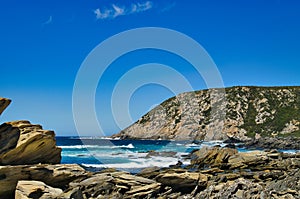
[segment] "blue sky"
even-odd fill
[[[58,135],[77,135],[72,116],[72,91],[77,72],[86,56],[101,42],[113,35],[126,30],[142,27],[162,27],[172,29],[186,34],[201,44],[214,60],[222,76],[225,86],[244,85],[274,86],[287,85],[300,85],[300,1],[290,0],[188,0],[141,0],[133,1],[111,0],[72,0],[66,1],[50,0],[33,0],[21,1],[12,0],[1,2],[0,11],[0,65],[1,69],[0,88],[0,95],[12,99],[13,103],[1,116],[1,122],[14,120],[25,119],[41,124],[47,129],[54,129]],[[206,88],[205,84],[201,78],[195,74],[191,66],[183,60],[169,53],[156,50],[147,50],[130,53],[121,57],[112,64],[101,80],[97,90],[96,101],[97,116],[103,119],[103,128],[106,134],[116,133],[119,129],[114,123],[110,112],[109,101],[113,86],[122,74],[139,64],[154,62],[169,65],[190,79],[195,90]],[[137,119],[151,107],[174,95],[171,91],[159,85],[147,85],[135,91],[130,102],[130,112],[133,119]],[[96,135],[98,133],[87,127],[87,132]]]

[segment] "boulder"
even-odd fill
[[[188,193],[192,192],[196,187],[205,187],[207,184],[208,179],[206,175],[200,173],[194,172],[188,172],[184,170],[180,169],[171,169],[173,170],[168,170],[163,173],[162,173],[155,177],[155,180],[165,186],[167,186],[171,187],[173,191],[177,192]]]
[[[0,116],[2,113],[11,102],[11,100],[10,99],[2,98],[0,96]]]
[[[154,151],[152,150],[151,152],[150,150],[146,156],[146,158],[150,158],[154,156],[155,158],[155,156],[166,157],[176,157],[177,153],[178,152],[170,151],[161,151],[163,152]]]
[[[204,147],[199,150],[192,152],[191,157],[191,165],[198,167],[209,166],[217,166],[226,163],[228,163],[228,159],[238,153],[237,149],[227,148],[216,147],[218,146],[210,148],[211,147]]]
[[[55,135],[54,131],[47,130],[43,130],[41,126],[32,124],[28,121],[14,121],[12,122],[8,122],[0,125],[0,165],[14,165],[29,164],[46,163],[55,164],[60,163],[61,157],[61,148],[56,146]]]
[[[268,162],[269,160],[268,156],[266,155],[268,154],[267,152],[259,151],[250,151],[252,152],[240,153],[236,154],[232,156],[228,159],[228,164],[229,164],[231,169],[242,168],[254,167],[257,166],[262,165]]]
[[[71,181],[77,180],[81,180],[91,175],[90,173],[86,171],[81,167],[77,165],[72,164],[52,165],[44,165],[40,164],[38,165],[29,165],[7,166],[0,166],[0,198],[11,198],[14,193],[18,181],[25,180],[32,180],[41,181],[51,186],[61,188],[66,188]]]
[[[54,198],[60,195],[63,191],[60,189],[51,187],[40,181],[19,181],[17,185],[15,194],[15,198],[20,199],[33,199],[31,198],[38,199],[45,199]]]
[[[158,167],[147,167],[149,168],[145,168],[140,171],[137,175],[143,177],[151,179],[154,179],[159,173],[161,169]]]

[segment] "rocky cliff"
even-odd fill
[[[36,125],[32,124],[28,121],[14,121],[12,122],[7,122],[0,125],[0,165],[17,165],[21,164],[54,163],[60,163],[61,157],[61,149],[56,146],[55,135],[53,131],[47,130],[43,130],[41,125]],[[4,98],[0,98],[0,113],[10,104],[10,100]]]
[[[233,138],[241,140],[245,140],[255,136],[300,136],[300,87],[249,87],[242,86],[223,89],[214,89],[183,93],[167,100],[143,116],[136,122],[119,133],[112,136],[126,139],[164,139],[187,140],[213,140]]]

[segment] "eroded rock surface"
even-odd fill
[[[60,163],[61,157],[61,148],[56,146],[55,135],[54,131],[47,130],[43,130],[41,125],[36,125],[32,124],[28,121],[22,121],[7,122],[1,125],[0,126],[0,165],[14,165],[27,164],[48,163],[55,164]]]
[[[70,165],[66,164],[58,165],[45,165],[41,164],[39,165],[29,165],[7,166],[0,166],[0,198],[12,198],[12,194],[13,195],[18,182],[22,180],[30,180],[41,181],[45,183],[50,186],[57,188],[63,188],[67,187],[69,182],[76,180],[80,180],[89,176],[91,174],[83,169],[83,168],[77,165]]]
[[[11,102],[11,100],[9,99],[0,97],[0,116],[2,113],[7,107]]]
[[[69,188],[58,198],[72,198],[72,196],[76,195],[76,198],[114,198],[118,199],[127,198],[149,198],[158,195],[161,187],[161,184],[153,180],[137,176],[131,175],[125,172],[120,172],[116,171],[112,172],[107,172],[103,171],[105,172],[95,174],[92,176],[82,181],[74,183],[70,183]]]
[[[285,138],[267,137],[261,137],[258,139],[253,139],[248,141],[243,144],[243,146],[247,148],[266,149],[285,149],[283,150],[293,149],[300,150],[300,138],[290,137]]]
[[[15,194],[15,198],[20,199],[32,199],[36,198],[43,199],[48,199],[55,198],[63,193],[64,192],[60,189],[51,187],[40,181],[19,181],[16,188]]]

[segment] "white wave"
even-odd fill
[[[107,163],[101,164],[83,164],[83,165],[88,167],[105,168],[117,168],[121,169],[123,168],[125,169],[138,168],[157,167],[168,167],[168,166],[176,164],[178,161],[178,160],[174,158],[171,162],[170,159],[165,159],[165,161],[164,161],[157,159],[154,162],[154,159],[138,159],[138,160],[127,163],[114,163],[116,164],[111,163],[105,164]]]
[[[200,147],[201,145],[193,143],[189,144],[184,145],[187,147]]]
[[[118,146],[119,145],[112,146],[112,148],[127,148],[131,149],[135,148],[134,145],[130,143],[131,144],[126,145],[122,145]]]
[[[99,139],[99,137],[93,136],[81,136],[83,137],[78,137],[74,139],[82,139],[80,140],[84,139],[82,140],[87,139]]]
[[[112,138],[110,137],[99,137],[101,138],[97,138],[95,139],[109,140],[121,140],[121,138],[119,137]]]
[[[295,153],[300,152],[300,150],[279,150],[284,153],[297,154]]]
[[[74,145],[70,146],[57,146],[63,149],[76,149],[91,148],[95,148],[100,146],[97,145]]]
[[[97,151],[86,151],[85,153],[81,151],[76,152],[62,151],[62,156],[65,157],[93,157],[97,158],[101,160],[101,158],[107,158],[111,159],[118,158],[132,159],[133,160],[141,158],[145,158],[148,153],[140,153],[127,150],[123,150],[122,152],[113,151],[105,153],[97,153]]]
[[[101,149],[116,148],[126,148],[131,149],[135,148],[133,144],[129,143],[131,144],[126,145],[122,145],[118,146],[119,145],[113,145],[113,144],[109,146],[107,145],[103,146],[99,145],[80,145],[64,146],[57,146],[63,149],[85,149],[83,148],[89,149],[93,149],[93,148],[97,149]]]
[[[69,157],[84,158],[89,158],[94,156],[91,154],[63,154],[63,157]]]

